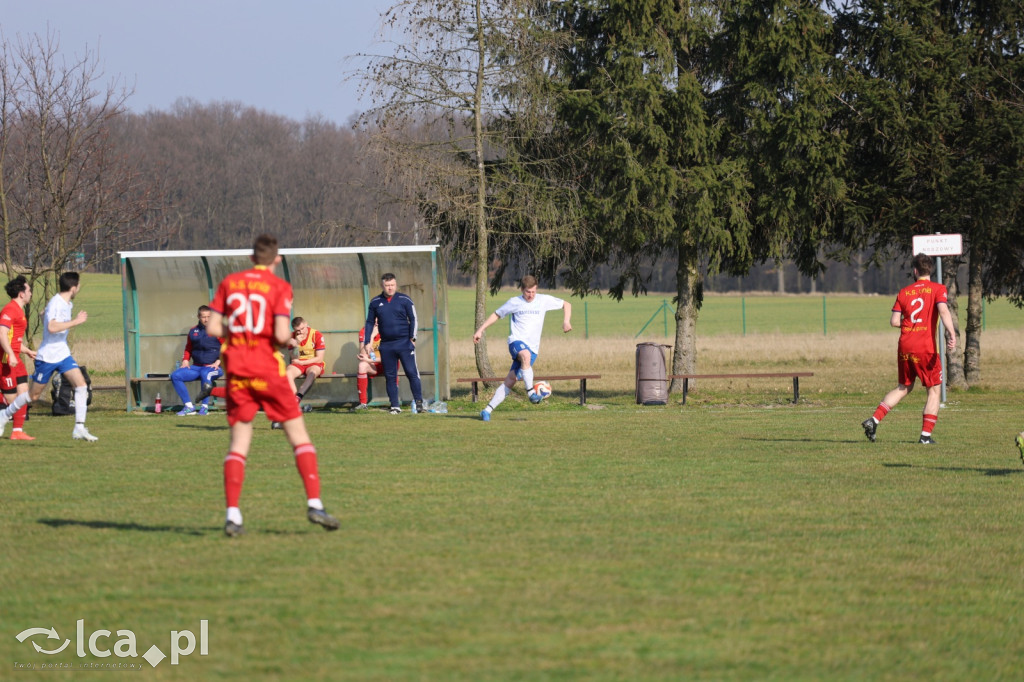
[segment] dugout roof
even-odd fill
[[[399,290],[413,298],[419,322],[417,356],[425,397],[434,400],[449,398],[447,299],[445,280],[437,246],[281,249],[282,262],[274,272],[292,284],[294,295],[293,315],[304,317],[308,324],[322,333],[326,344],[326,374],[352,374],[352,378],[319,379],[307,397],[309,404],[343,404],[357,401],[356,371],[359,330],[363,327],[370,299],[380,292],[380,276],[387,271],[396,274]],[[251,267],[251,249],[206,251],[155,251],[121,252],[127,409],[151,409],[158,391],[166,409],[180,403],[167,376],[181,358],[188,330],[196,324],[196,308],[210,302],[220,281],[229,273]],[[387,404],[382,377],[371,382],[372,402]],[[399,382],[403,402],[412,398],[401,370]],[[192,396],[198,391],[198,383],[192,383]]]

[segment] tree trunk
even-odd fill
[[[696,372],[696,326],[702,292],[702,284],[698,256],[696,250],[683,244],[679,251],[677,273],[677,307],[675,315],[676,328],[672,366],[672,374],[689,374]],[[669,389],[670,393],[678,393],[682,391],[682,380],[673,380]],[[690,381],[690,387],[694,387],[694,382]]]
[[[969,251],[968,272],[968,301],[967,320],[965,330],[964,368],[966,381],[970,385],[974,385],[980,381],[982,317],[982,306],[983,290],[982,277],[983,255],[980,249],[972,243]]]
[[[477,247],[475,317],[475,324],[477,329],[482,325],[487,316],[486,306],[487,294],[489,254],[488,243],[488,231],[486,219],[486,180],[484,154],[483,113],[484,70],[486,55],[486,48],[483,31],[476,31],[477,60],[476,86],[474,96],[474,131],[477,172],[477,204],[475,214]],[[486,333],[474,349],[477,370],[480,377],[494,376],[488,360]],[[476,1],[477,26],[481,26],[481,0]]]
[[[777,293],[781,295],[786,293],[785,284],[785,271],[784,262],[780,261],[776,263],[777,281]]]
[[[952,352],[946,352],[947,387],[965,390],[968,386],[964,373],[964,354],[960,329],[957,273],[962,260],[958,257],[945,257],[943,261],[943,283],[948,291],[948,305],[954,324],[953,332],[957,341],[957,348]],[[938,344],[944,347],[944,339],[939,336]]]

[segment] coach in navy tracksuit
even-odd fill
[[[372,340],[375,323],[381,340],[378,350],[386,379],[386,386],[392,414],[401,413],[397,381],[399,360],[409,382],[418,411],[423,411],[422,387],[415,355],[415,346],[417,327],[417,319],[415,307],[411,298],[397,290],[397,282],[394,273],[385,273],[381,279],[383,291],[369,303],[363,339]],[[369,355],[371,348],[368,342],[363,351]]]

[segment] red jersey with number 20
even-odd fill
[[[933,354],[937,353],[935,339],[939,317],[937,305],[941,303],[947,303],[947,289],[943,284],[933,282],[928,279],[921,279],[899,291],[893,310],[902,314],[901,331],[898,348],[898,352],[918,355]]]
[[[256,266],[251,269],[231,274],[221,282],[209,307],[222,315],[225,334],[222,353],[228,375],[246,377],[284,376],[286,365],[274,342],[274,317],[283,316],[290,319],[293,297],[292,285],[272,274],[265,266]]]

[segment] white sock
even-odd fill
[[[319,510],[324,510],[324,506],[320,498],[309,498],[307,501],[307,507]]]
[[[12,419],[14,414],[18,412],[22,407],[30,402],[28,391],[17,395],[17,397],[5,408],[4,412],[8,419]]]
[[[533,393],[534,378],[534,374],[532,366],[521,370],[522,378],[526,387],[526,389],[529,393]]]
[[[504,382],[496,390],[494,395],[486,407],[493,411],[505,398],[508,392]]]
[[[228,521],[240,525],[243,523],[241,513],[239,507],[227,507],[226,520]]]
[[[86,418],[88,397],[88,386],[81,386],[74,389],[75,409],[76,423],[84,423]]]
[[[194,406],[192,402],[191,401],[187,401],[184,406],[187,409],[192,409]]]

